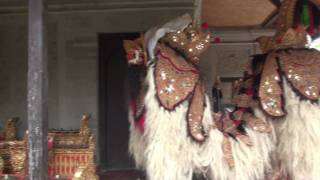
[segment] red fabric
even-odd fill
[[[130,61],[134,59],[135,57],[135,50],[134,52],[135,49],[128,51],[127,54],[127,60]]]
[[[138,128],[138,129],[142,135],[144,133],[145,123],[145,113],[143,113],[143,115],[137,120],[139,121],[135,121],[135,127]]]
[[[246,90],[245,94],[249,96],[253,96],[254,92],[253,93],[253,89],[250,88],[246,89]]]
[[[136,108],[136,104],[135,99],[132,99],[130,102],[130,108],[132,111],[135,116]]]
[[[145,117],[145,112],[144,112],[139,119],[134,121],[135,125],[135,126],[140,132],[142,134],[144,133]],[[135,102],[136,104],[135,100],[132,100],[130,104],[130,106],[133,112],[134,116],[135,118],[136,116],[136,106]]]
[[[207,22],[203,22],[205,23],[202,23],[202,28],[205,29],[205,30],[209,28],[209,24]]]
[[[281,42],[282,44],[282,39],[283,38],[279,37],[276,39],[276,43],[280,44]]]
[[[308,8],[309,8],[309,12],[310,22],[308,30],[308,32],[310,35],[314,35],[315,33],[315,25],[314,16],[313,9],[311,5],[309,5]]]
[[[242,112],[246,112],[247,108],[240,108],[239,110]]]
[[[241,120],[234,120],[233,122],[237,127],[241,124]]]
[[[53,143],[54,145],[53,140],[48,140],[48,150],[52,150],[53,148]]]
[[[215,37],[213,40],[214,43],[221,43],[222,41],[220,37]]]

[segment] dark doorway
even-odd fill
[[[100,170],[100,179],[128,180],[141,179],[141,180],[145,179],[143,172],[135,171],[133,162],[128,153],[129,126],[128,119],[128,106],[129,94],[133,95],[137,87],[137,82],[139,78],[139,73],[136,69],[128,67],[126,58],[126,54],[122,43],[124,39],[135,39],[139,37],[139,33],[118,33],[114,34],[99,34],[98,38],[99,46],[99,118],[99,140]],[[201,176],[193,178],[198,180],[203,179]]]
[[[128,140],[129,134],[128,111],[128,105],[129,85],[128,85],[130,73],[128,69],[125,51],[122,42],[125,39],[134,39],[138,37],[140,33],[118,33],[116,34],[99,34],[98,38],[99,46],[99,123],[99,143],[100,166],[103,171],[116,170],[131,169],[134,167],[133,163],[128,154]]]

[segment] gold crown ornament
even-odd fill
[[[165,35],[161,40],[162,42],[167,44],[167,45],[181,53],[183,56],[194,64],[199,64],[200,58],[200,54],[204,52],[210,45],[210,34],[202,31],[197,26],[195,22],[193,22],[188,25],[188,27],[183,30],[179,30],[175,32],[170,32]]]
[[[277,36],[271,37],[263,36],[258,38],[257,40],[260,45],[262,51],[266,53],[272,50],[282,49],[291,48],[302,48],[306,47],[308,41],[307,40],[307,33],[304,27],[302,25],[295,28],[290,28],[283,34],[281,34]]]
[[[147,58],[146,52],[143,41],[144,41],[144,38],[142,34],[141,34],[140,38],[133,40],[124,40],[123,42],[123,46],[126,52],[127,56],[128,64],[131,65],[139,65],[146,64]]]
[[[294,28],[294,16],[297,0],[284,0],[282,3],[280,8],[276,26],[276,33],[275,35],[271,37],[263,36],[258,38],[257,41],[260,45],[261,49],[264,53],[266,53],[273,50],[291,48],[302,48],[306,47],[308,41],[307,40],[307,34],[306,29],[303,25],[299,25]]]

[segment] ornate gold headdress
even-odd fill
[[[162,39],[162,41],[171,47],[177,50],[181,53],[188,59],[195,64],[198,64],[200,55],[203,52],[209,47],[210,43],[210,35],[207,33],[202,32],[197,26],[195,22],[192,22],[188,27],[183,30],[179,30],[175,32],[170,32],[165,35]]]
[[[295,8],[297,1],[298,0],[284,0],[280,8],[277,23],[277,29],[276,34],[272,37],[263,36],[257,39],[258,43],[259,43],[261,48],[264,53],[271,51],[271,50],[287,48],[302,48],[306,46],[307,42],[307,34],[305,29],[302,25],[297,27],[298,28],[293,28],[294,22],[294,16]]]
[[[133,40],[124,40],[123,42],[123,46],[127,54],[127,58],[129,66],[130,65],[139,65],[143,64],[146,65],[147,63],[147,57],[146,52],[143,41],[144,41],[144,38],[142,33],[140,37],[140,38]]]

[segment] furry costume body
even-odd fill
[[[256,90],[255,95],[260,102],[263,113],[259,113],[260,118],[269,119],[273,124],[276,136],[276,150],[273,156],[275,174],[281,178],[288,178],[293,180],[316,179],[320,178],[320,173],[318,165],[320,162],[320,157],[318,153],[320,149],[320,116],[319,95],[319,79],[320,73],[318,69],[320,62],[320,53],[314,50],[305,48],[303,49],[289,49],[273,51],[265,55],[258,55],[253,59],[252,72],[256,71],[253,76],[254,80],[252,85]],[[256,73],[262,73],[258,76]]]
[[[275,170],[279,179],[306,180],[312,180],[319,179],[320,175],[320,157],[318,152],[320,151],[320,109],[319,102],[320,84],[319,80],[320,74],[319,68],[320,64],[320,52],[306,48],[308,45],[306,28],[294,18],[295,14],[299,12],[297,0],[283,0],[277,22],[277,31],[273,37],[264,37],[258,38],[262,51],[268,55],[276,54],[276,60],[264,63],[261,81],[265,84],[259,86],[259,97],[262,102],[262,108],[266,112],[264,115],[273,122],[277,138],[276,147],[276,151],[274,155]],[[270,87],[268,83],[275,85]],[[267,74],[273,74],[271,77]]]
[[[284,93],[285,109],[287,114],[282,120],[273,120],[274,125],[277,136],[276,159],[280,166],[279,172],[284,176],[288,176],[291,180],[317,180],[320,176],[320,153],[319,155],[320,147],[320,106],[307,100],[301,100],[293,90],[285,79],[283,83]]]
[[[194,173],[201,174],[209,179],[228,180],[254,180],[263,179],[270,167],[269,155],[273,148],[273,144],[269,134],[256,131],[248,127],[245,128],[246,136],[251,140],[253,145],[249,146],[236,137],[229,136],[216,127],[212,114],[209,100],[202,90],[197,93],[193,90],[186,98],[181,101],[177,101],[168,96],[164,97],[160,97],[162,92],[157,88],[161,87],[165,87],[169,84],[161,84],[157,86],[161,79],[161,73],[155,73],[157,69],[157,61],[165,61],[156,55],[156,51],[159,39],[167,33],[179,31],[183,31],[191,21],[190,18],[184,16],[178,21],[175,20],[166,24],[162,27],[158,29],[153,29],[147,32],[145,44],[149,53],[149,62],[147,66],[147,74],[144,82],[148,86],[144,100],[145,115],[144,124],[134,120],[133,112],[130,113],[130,132],[129,149],[130,153],[134,158],[138,168],[146,170],[147,178],[151,180],[191,180]],[[192,131],[193,126],[189,126],[190,120],[189,114],[195,97],[195,103],[200,101],[199,105],[203,106],[203,113],[200,111],[193,112],[202,116],[200,123],[201,129],[205,136],[205,139],[198,138]],[[187,67],[183,63],[176,61],[171,61],[173,68],[180,71],[181,67]],[[181,57],[175,57],[177,54],[181,56],[181,52],[172,53],[173,60]],[[192,55],[192,66],[199,60]],[[197,83],[189,83],[196,85],[202,84],[200,78]],[[140,123],[144,125],[143,132],[139,127]],[[203,96],[205,100],[199,100],[197,96]],[[234,166],[230,166],[230,161],[234,162]],[[177,36],[173,33],[168,37],[172,37]],[[175,82],[175,86],[182,82]],[[193,109],[198,109],[197,104]],[[179,94],[185,94],[182,90]],[[228,147],[224,146],[227,141]],[[174,42],[171,46],[175,46]]]
[[[270,158],[270,153],[274,148],[274,143],[270,134],[261,133],[246,127],[247,134],[253,142],[253,146],[248,146],[241,141],[236,141],[230,137],[226,137],[216,128],[212,128],[213,124],[209,102],[206,96],[206,101],[208,105],[205,109],[203,123],[204,127],[209,130],[208,136],[205,142],[201,144],[194,141],[188,134],[185,117],[188,107],[188,101],[178,106],[174,112],[168,112],[161,107],[155,95],[156,93],[154,83],[152,66],[147,74],[147,81],[150,85],[145,101],[147,110],[146,114],[145,131],[143,135],[131,120],[129,151],[133,156],[136,162],[137,167],[147,171],[147,175],[150,180],[174,179],[191,180],[193,172],[203,174],[210,179],[229,180],[253,180],[264,179],[267,173],[271,171]],[[230,168],[224,157],[222,146],[224,138],[226,138],[231,142],[232,150],[232,154],[235,164],[234,168]]]

